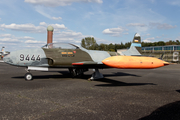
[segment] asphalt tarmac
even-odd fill
[[[140,69],[136,70],[129,69],[109,69],[99,70],[103,74],[105,78],[99,80],[91,81],[87,80],[93,72],[92,70],[85,72],[84,78],[71,78],[67,69],[59,69],[58,73],[56,68],[48,72],[33,71],[31,72],[34,76],[34,81],[25,81],[24,76],[26,72],[24,68],[11,66],[1,62],[0,65],[0,120],[72,120],[142,120],[180,120],[180,65],[171,65],[156,69],[144,70]]]

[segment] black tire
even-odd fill
[[[30,73],[26,73],[25,76],[25,80],[28,81],[32,81],[33,79],[33,75]]]

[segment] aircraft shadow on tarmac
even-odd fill
[[[98,81],[107,83],[109,84],[102,84],[96,85],[94,86],[108,87],[122,86],[135,86],[148,85],[155,85],[157,84],[149,83],[128,83],[119,81],[106,78],[102,78],[104,79],[95,80]]]
[[[44,75],[34,75],[33,78],[36,79],[42,79],[57,78],[72,78],[69,73],[68,71],[57,71],[59,72],[55,71],[49,71],[46,73],[53,72],[61,73],[62,74],[47,75],[48,74]],[[124,76],[129,76],[142,77],[137,75],[131,74],[120,72],[115,72],[117,73],[107,74],[103,74],[105,78],[106,77],[112,77],[110,76],[115,77],[116,77],[119,76],[117,77]],[[91,77],[91,75],[90,74],[86,74],[81,77],[79,78],[83,79],[87,79]],[[24,76],[18,76],[14,77],[11,78],[19,78],[21,79],[22,77],[24,80]],[[41,72],[43,73],[47,72],[45,71]]]
[[[127,83],[111,79],[107,78],[101,78],[103,79],[93,80],[95,81],[104,83],[106,84],[99,84],[94,86],[98,86],[105,87],[122,86],[133,86],[148,85],[155,85],[157,84],[149,83]],[[51,79],[67,78],[71,78],[68,71],[59,71],[61,72],[58,72],[62,74],[48,75],[35,75],[32,77],[36,80],[37,79],[48,79],[53,78]],[[116,72],[118,73],[108,74],[104,74],[104,77],[113,76],[131,76],[140,77],[140,76],[132,74],[125,73],[121,72]],[[92,76],[90,75],[86,75],[88,74],[84,75],[79,79],[83,79],[86,80]],[[15,76],[17,77],[13,77],[11,78],[20,79],[24,79],[24,76]],[[51,70],[50,72],[52,72]]]
[[[175,101],[177,102],[170,103],[161,107],[160,107],[154,111],[149,115],[139,119],[140,120],[180,120],[180,101]]]
[[[62,73],[61,74],[47,75],[42,74],[44,75],[33,75],[33,79],[48,79],[53,78],[51,79],[56,78],[70,78],[69,72],[67,71],[62,71],[58,73]],[[13,77],[11,78],[24,79],[24,76],[15,76],[17,77]],[[50,71],[48,72],[52,72],[54,71]],[[33,73],[32,72],[32,74],[33,74]]]
[[[180,93],[180,90],[176,90],[176,91]]]
[[[119,72],[115,72],[111,74],[104,74],[104,77],[116,76],[114,77],[119,76],[130,76],[141,77],[141,76],[127,73]]]
[[[115,77],[119,76],[117,77],[124,76],[128,76],[141,77],[141,76],[133,74],[126,73],[120,72],[114,72],[116,73],[108,74],[104,74],[104,76],[105,78],[100,79],[96,80],[96,81],[108,83],[109,84],[100,84],[95,86],[107,87],[122,86],[133,86],[148,85],[155,85],[157,84],[149,83],[127,83],[111,79],[105,77]]]

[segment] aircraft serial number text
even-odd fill
[[[22,54],[20,56],[20,61],[25,61],[23,60],[31,61],[29,60],[36,61],[34,60],[39,61],[40,61],[40,56],[39,54],[36,58],[35,55],[29,56],[31,55],[24,56],[26,55]]]

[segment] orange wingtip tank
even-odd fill
[[[102,63],[103,63],[108,66],[110,67],[124,69],[151,69],[161,67],[167,65],[169,65],[169,63],[159,59],[151,57],[146,57],[130,56],[113,56],[108,58],[107,58],[102,61]]]

